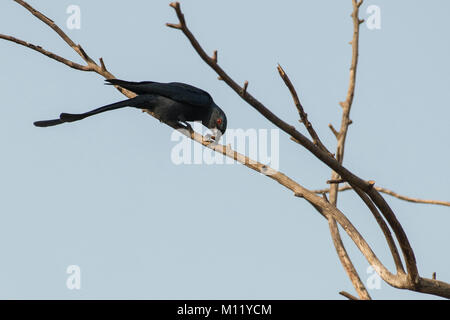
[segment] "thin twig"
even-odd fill
[[[450,201],[431,200],[416,198],[405,196],[383,187],[374,186],[375,189],[380,192],[408,202],[426,204],[440,205],[445,206],[449,206],[450,208]],[[330,188],[323,188],[325,189],[320,189],[314,190],[312,191],[318,194],[328,193],[330,192]],[[344,186],[339,187],[338,191],[340,192],[350,190],[353,188],[349,185],[346,185]]]
[[[333,133],[336,138],[340,137],[339,136],[339,133],[334,127],[331,123],[328,125],[330,129]]]
[[[46,50],[41,47],[14,37],[8,35],[0,34],[0,39],[2,39],[13,42],[20,45],[27,47],[40,53],[48,57],[64,64],[72,68],[83,71],[93,71],[93,68],[91,66],[87,66],[81,65],[70,60],[64,58],[56,54]]]
[[[26,2],[22,0],[13,0],[25,8],[36,17],[40,20],[46,24],[52,29],[71,47],[89,64],[93,63],[93,61],[83,50],[80,45],[76,45],[67,35],[66,33],[55,24],[53,20],[50,19],[40,12],[34,8]]]
[[[339,103],[343,109],[342,113],[341,126],[338,132],[331,124],[329,126],[335,135],[337,140],[337,144],[336,159],[341,165],[343,162],[345,145],[348,128],[350,121],[350,112],[354,97],[356,82],[356,75],[358,62],[359,48],[359,31],[360,27],[358,15],[359,15],[359,9],[363,1],[352,0],[353,7],[353,11],[351,15],[353,22],[353,37],[350,43],[352,47],[352,59],[350,69],[350,77],[346,100]],[[337,199],[338,185],[331,186],[330,195],[330,202],[337,205]],[[340,174],[333,170],[331,179],[334,180],[340,179]]]
[[[343,183],[346,181],[342,179],[333,179],[335,180],[329,179],[331,180],[327,180],[326,183],[329,184],[338,184]]]
[[[107,71],[104,61],[102,57],[99,58],[99,59],[101,67],[101,68],[103,71]]]
[[[343,291],[339,292],[339,294],[345,297],[350,300],[359,300],[358,298],[354,296],[347,292]]]
[[[247,91],[247,90],[249,83],[250,82],[246,81],[245,80],[244,85],[242,89],[242,95],[246,95]]]
[[[333,157],[331,153],[325,146],[321,141],[319,137],[308,119],[308,116],[303,107],[300,101],[297,93],[290,79],[279,63],[277,69],[280,75],[291,94],[295,105],[299,114],[301,121],[304,125],[310,135],[312,139],[314,144],[324,151],[328,153],[329,155]]]
[[[328,218],[330,232],[337,254],[346,272],[359,296],[363,300],[371,300],[370,294],[368,292],[360,278],[347,252],[340,236],[339,229],[334,218],[332,217]]]

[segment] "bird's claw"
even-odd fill
[[[187,130],[192,134],[194,131],[192,127],[189,123],[185,123],[186,127]]]
[[[216,139],[216,137],[210,134],[207,134],[203,137],[205,138],[204,141],[207,142],[211,142],[209,143],[216,142],[215,137]]]

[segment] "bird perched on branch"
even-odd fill
[[[46,127],[81,120],[87,117],[108,111],[126,107],[133,107],[151,111],[159,120],[164,122],[177,129],[184,128],[191,131],[192,127],[186,122],[191,121],[201,121],[204,126],[210,129],[214,135],[224,135],[227,125],[227,119],[225,114],[214,102],[212,98],[207,92],[193,86],[187,84],[175,82],[167,83],[161,83],[148,81],[142,82],[130,82],[117,79],[107,79],[107,84],[116,85],[133,92],[137,94],[136,97],[101,107],[88,112],[79,114],[61,113],[59,119],[39,121],[33,123],[38,127]]]

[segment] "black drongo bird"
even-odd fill
[[[161,83],[148,81],[142,82],[130,82],[117,79],[107,79],[108,84],[117,85],[137,94],[136,97],[101,107],[85,113],[77,114],[61,113],[59,119],[39,121],[33,123],[39,127],[47,127],[69,122],[77,121],[96,114],[125,107],[132,107],[149,110],[160,120],[169,124],[177,128],[185,128],[192,130],[187,121],[201,121],[203,125],[212,130],[214,134],[218,134],[217,129],[223,135],[226,129],[227,123],[227,119],[225,114],[214,102],[211,96],[206,92],[200,89],[190,85],[176,82],[166,83]]]

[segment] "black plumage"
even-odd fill
[[[215,103],[210,95],[205,91],[190,85],[176,82],[166,83],[161,83],[148,81],[140,82],[130,82],[117,79],[108,79],[106,84],[117,85],[137,94],[136,97],[101,107],[88,112],[79,114],[61,113],[59,119],[47,120],[34,122],[34,126],[43,127],[53,126],[64,123],[77,121],[93,115],[108,111],[126,107],[131,107],[150,110],[158,119],[176,128],[191,128],[187,121],[201,121],[203,125],[213,131],[218,130],[224,135],[227,125],[227,119],[225,114]]]

